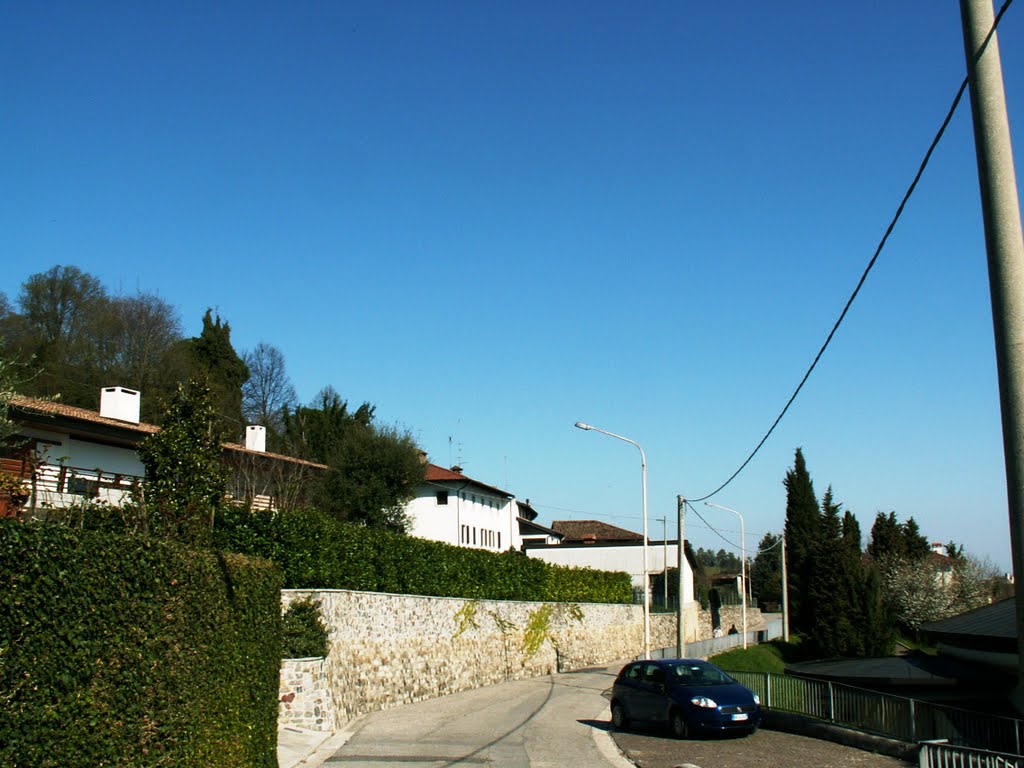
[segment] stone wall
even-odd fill
[[[332,590],[285,590],[282,594],[283,610],[294,600],[309,597],[318,602],[329,631],[329,655],[325,660],[285,661],[282,666],[280,723],[316,730],[334,730],[358,715],[500,682],[635,658],[644,645],[641,605],[571,604],[473,600]],[[651,648],[670,647],[676,644],[675,614],[651,615]],[[687,642],[711,636],[710,619],[692,603],[686,615]],[[723,625],[730,620],[723,607]]]
[[[337,725],[337,718],[327,669],[329,662],[325,657],[304,659],[287,659],[282,661],[279,691],[279,721],[311,731],[334,731]]]

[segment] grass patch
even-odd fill
[[[909,650],[914,651],[933,656],[938,654],[938,650],[937,646],[925,643],[911,636],[899,632],[895,640],[895,645],[897,649],[901,646]]]
[[[710,657],[709,661],[727,671],[784,673],[786,663],[803,660],[802,649],[798,638],[786,643],[780,640],[750,646],[746,649],[738,648]]]

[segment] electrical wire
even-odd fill
[[[774,431],[797,397],[830,344],[865,282],[902,214],[926,168],[934,151],[944,134],[960,102],[969,82],[969,76],[965,76],[944,119],[924,156],[914,177],[861,277],[820,349],[793,393],[767,432],[746,459],[728,479],[712,492],[692,500],[698,502],[712,498],[732,482],[750,463]],[[975,62],[984,53],[1004,14],[1014,0],[1006,0],[996,16],[991,29],[974,57]]]

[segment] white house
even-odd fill
[[[557,565],[584,567],[610,571],[623,571],[630,574],[635,589],[643,590],[643,535],[598,521],[585,520],[581,521],[554,521],[550,528],[561,536],[560,544],[525,543],[526,554]],[[678,561],[678,541],[648,541],[647,574],[661,573],[667,564],[669,568],[676,568]],[[683,604],[694,602],[693,563],[688,555],[684,560],[683,577]]]
[[[406,511],[411,524],[409,530],[410,535],[457,545],[499,552],[521,546],[517,519],[519,506],[512,493],[467,477],[457,465],[449,470],[427,462],[425,479],[414,499],[407,504]]]
[[[121,387],[108,387],[101,391],[99,412],[46,400],[16,397],[8,405],[9,418],[19,425],[15,445],[0,447],[0,471],[23,478],[31,493],[26,507],[35,510],[65,507],[86,500],[98,500],[120,505],[146,473],[137,453],[137,446],[145,438],[159,431],[159,426],[140,422],[140,392]],[[265,451],[265,433],[262,427],[247,427],[246,444],[223,443],[224,458],[231,471],[228,493],[233,498],[244,499],[258,508],[273,508],[291,491],[302,476],[326,470],[326,466]]]

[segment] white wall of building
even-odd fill
[[[634,588],[643,588],[643,548],[641,544],[607,546],[599,544],[577,546],[562,544],[550,547],[526,549],[527,556],[539,558],[549,563],[573,567],[587,567],[601,570],[622,571],[630,574]],[[660,543],[648,545],[648,574],[661,573],[665,566],[666,548],[669,568],[676,567],[678,560],[678,546],[670,542],[667,547]],[[684,559],[684,590],[683,603],[694,601],[693,574],[689,562]]]
[[[518,525],[515,520],[516,508],[514,500],[472,484],[435,482],[422,485],[414,499],[405,508],[411,522],[410,534],[422,538],[468,547],[500,552],[520,545],[518,538]],[[438,492],[447,494],[446,503],[440,503]]]
[[[63,507],[94,496],[90,494],[70,492],[75,488],[84,491],[88,489],[87,483],[76,486],[72,478],[78,478],[85,482],[98,481],[102,483],[94,497],[115,504],[122,503],[134,479],[144,476],[145,470],[134,449],[82,441],[60,432],[28,428],[21,431],[23,435],[40,441],[37,456],[39,463],[36,472],[36,498],[29,502],[35,506]],[[57,491],[63,475],[63,485]]]

